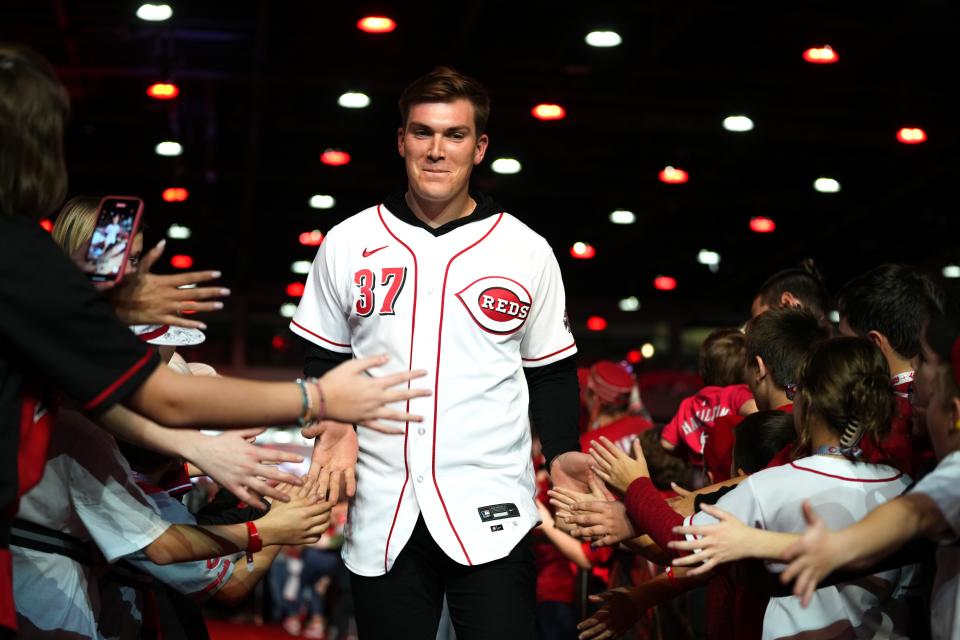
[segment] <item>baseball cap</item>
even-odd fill
[[[178,347],[199,345],[205,341],[205,335],[201,330],[165,325],[133,325],[129,328],[143,341],[158,346],[173,346]]]
[[[926,342],[942,361],[949,364],[952,368],[954,379],[960,386],[960,330],[957,323],[943,314],[938,314],[931,317],[926,330]]]
[[[623,366],[613,361],[599,361],[590,367],[587,383],[588,387],[601,399],[607,402],[613,402],[625,399],[624,397],[630,393],[634,384],[634,379],[631,373]]]

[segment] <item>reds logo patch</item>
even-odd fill
[[[477,280],[455,295],[459,299],[475,322],[484,330],[493,334],[504,335],[516,332],[523,326],[529,314],[533,298],[524,286],[512,279],[496,276],[491,276]]]

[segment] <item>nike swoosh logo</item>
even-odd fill
[[[383,249],[387,248],[390,245],[386,245],[372,250],[364,249],[361,255],[365,258],[370,256]]]

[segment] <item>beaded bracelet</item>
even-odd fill
[[[302,404],[301,415],[297,420],[297,424],[301,429],[309,425],[312,421],[311,416],[313,408],[311,399],[306,386],[306,382],[302,379],[298,378],[296,382],[301,392]]]

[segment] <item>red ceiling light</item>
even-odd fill
[[[689,181],[689,175],[685,170],[673,167],[674,166],[668,166],[659,172],[658,176],[661,182],[668,184],[683,184]]]
[[[751,217],[749,224],[750,230],[756,233],[772,233],[776,228],[775,222],[770,218],[762,216]]]
[[[284,337],[279,335],[275,335],[271,341],[271,345],[274,350],[278,351],[283,352],[287,351],[290,345],[289,341]]]
[[[171,257],[170,263],[174,268],[181,269],[188,269],[192,267],[194,262],[191,256],[183,254],[179,254]]]
[[[631,364],[636,364],[640,362],[643,358],[641,351],[639,349],[635,349],[628,352],[626,356],[627,361]]]
[[[596,254],[595,248],[590,244],[583,242],[575,242],[570,249],[570,253],[573,258],[580,259],[592,259]]]
[[[394,31],[397,25],[395,21],[387,17],[381,16],[367,16],[357,21],[357,28],[364,32],[373,34],[388,33]]]
[[[305,288],[304,283],[298,282],[294,282],[286,285],[286,295],[293,297],[300,297],[304,294]]]
[[[531,112],[536,119],[544,121],[551,121],[564,119],[566,116],[566,111],[562,106],[555,104],[542,103],[536,105]]]
[[[803,56],[804,60],[810,63],[817,64],[831,64],[837,62],[839,58],[838,54],[834,51],[830,45],[822,45],[824,46],[810,48],[803,52]]]
[[[165,202],[183,202],[187,200],[189,196],[189,193],[187,189],[180,187],[168,188],[163,191],[162,198]]]
[[[177,85],[170,83],[155,83],[147,88],[146,92],[149,97],[160,100],[169,100],[175,98],[179,95],[180,91]]]
[[[314,230],[312,231],[300,233],[299,240],[300,244],[306,246],[318,246],[322,243],[324,236],[319,230]]]
[[[919,144],[925,142],[927,139],[927,134],[923,129],[914,127],[904,127],[899,129],[896,136],[898,141],[904,144]]]
[[[593,331],[604,331],[607,327],[607,320],[600,316],[592,316],[587,319],[586,324],[588,330]]]
[[[327,149],[320,155],[320,161],[324,164],[330,166],[343,166],[349,164],[351,160],[350,154],[344,151],[336,149]]]
[[[677,287],[677,283],[676,279],[670,276],[659,275],[654,280],[654,288],[663,291],[669,291],[673,290]]]
[[[52,232],[54,226],[52,221],[49,219],[42,219],[39,224],[47,233]]]

